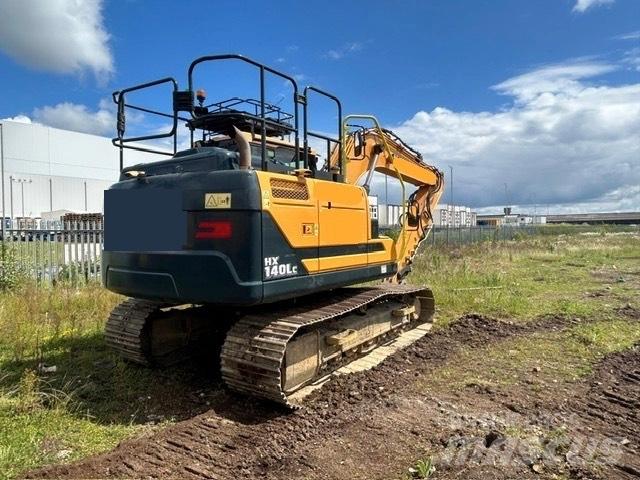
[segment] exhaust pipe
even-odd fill
[[[239,153],[239,166],[240,170],[247,170],[251,168],[251,148],[249,143],[242,133],[237,127],[233,126],[235,133],[235,140],[237,144]]]

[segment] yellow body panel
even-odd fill
[[[306,258],[301,262],[309,273],[314,273],[351,268],[394,261],[392,256],[393,240],[387,237],[371,239],[371,221],[366,191],[360,186],[287,174],[256,171],[261,190],[263,210],[269,212],[277,225],[293,248],[319,247],[319,258]],[[383,243],[384,251],[334,255],[329,248],[325,250],[321,247],[334,247],[363,245],[367,243]]]
[[[262,206],[264,211],[269,211],[273,217],[276,223],[285,235],[292,247],[297,248],[318,246],[318,214],[317,201],[315,197],[315,183],[312,179],[290,175],[258,171],[257,175],[262,195]],[[300,184],[306,188],[308,193],[308,199],[284,198],[274,195],[271,183],[272,179]],[[304,229],[304,225],[314,225],[310,234]]]
[[[367,197],[365,191],[360,187],[352,185],[328,181],[316,180],[316,191],[319,209],[320,235],[320,246],[325,246],[349,244],[358,244],[367,242],[369,217]]]

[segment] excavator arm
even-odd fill
[[[378,172],[395,178],[401,183],[403,200],[403,212],[399,219],[400,231],[394,243],[393,255],[397,263],[397,275],[388,281],[400,283],[411,272],[411,265],[419,245],[427,236],[433,223],[433,213],[443,191],[443,175],[436,167],[425,164],[420,154],[407,145],[391,131],[380,127],[375,117],[358,115],[346,117],[345,122],[355,118],[370,120],[374,123],[375,128],[361,129],[345,134],[343,141],[343,150],[340,156],[336,149],[330,159],[329,168],[335,172],[341,163],[345,183],[358,184],[364,179],[363,187],[369,192],[374,172]],[[411,185],[416,188],[411,194],[407,195]]]

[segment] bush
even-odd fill
[[[14,289],[24,283],[27,277],[27,272],[25,267],[18,257],[16,249],[3,244],[0,247],[0,290],[9,290]]]

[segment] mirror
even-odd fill
[[[365,143],[362,131],[358,131],[354,132],[354,153],[356,157],[359,157],[363,155]]]

